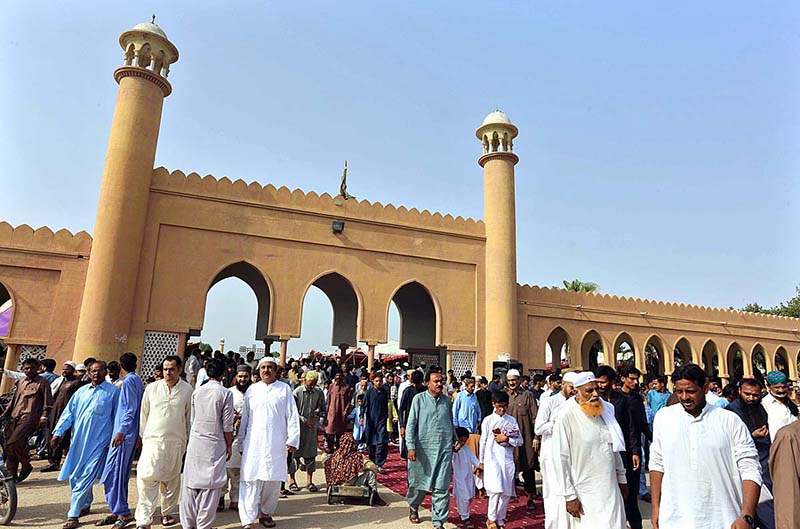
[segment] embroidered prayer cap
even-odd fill
[[[73,367],[71,368],[75,369],[77,368],[77,364],[73,361],[68,360],[63,363],[63,365]]]
[[[785,373],[780,371],[774,370],[767,373],[766,380],[768,385],[783,384],[788,383],[788,378]]]
[[[507,371],[506,378],[509,378],[514,377],[519,378],[520,376],[520,372],[516,369],[511,369]]]
[[[577,378],[579,374],[579,372],[568,372],[563,375],[562,380],[564,382],[566,382],[574,385]]]
[[[589,371],[586,371],[578,373],[573,384],[575,388],[588,384],[588,383],[596,381],[596,378],[593,372]]]
[[[245,372],[249,374],[252,374],[252,369],[250,365],[246,364],[241,364],[237,366],[237,372]]]
[[[318,380],[318,373],[315,371],[311,370],[306,372],[304,376],[306,380],[310,381],[314,380]]]

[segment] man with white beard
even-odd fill
[[[288,475],[287,450],[292,453],[299,447],[300,435],[299,415],[291,387],[287,384],[277,380],[278,364],[273,356],[266,356],[259,361],[258,368],[261,381],[250,386],[245,395],[238,434],[239,448],[242,453],[240,474],[241,478],[238,509],[241,522],[245,529],[255,529],[257,522],[270,529],[276,525],[272,518],[277,506],[281,483]]]
[[[556,492],[556,480],[552,449],[552,442],[553,430],[557,416],[573,393],[573,384],[578,373],[568,372],[563,376],[562,385],[560,392],[543,399],[535,420],[534,433],[541,437],[541,453],[540,457],[543,487],[542,486],[545,514],[545,529],[555,529],[565,524],[566,512],[562,504],[562,499]]]
[[[570,529],[626,529],[626,522],[623,497],[628,494],[625,471],[620,454],[626,448],[623,435],[614,417],[613,407],[601,400],[595,375],[590,372],[582,372],[574,379],[575,397],[563,404],[554,426],[552,442],[553,467],[555,471],[556,493],[563,499],[567,513],[565,528]]]

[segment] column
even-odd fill
[[[367,366],[367,370],[371,372],[374,365],[376,343],[368,343]]]
[[[282,367],[286,365],[288,345],[289,338],[285,338],[281,337],[280,342],[280,350],[279,363]]]

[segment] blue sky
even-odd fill
[[[166,100],[156,164],[167,168],[335,193],[344,158],[350,160],[349,189],[356,197],[482,218],[482,173],[476,162],[481,148],[473,132],[488,112],[500,106],[521,130],[514,147],[521,159],[516,171],[519,282],[548,286],[573,278],[597,282],[606,293],[727,307],[754,301],[771,306],[792,296],[798,278],[800,91],[800,7],[797,3],[723,2],[647,4],[627,2],[238,2],[227,6],[189,2],[16,2],[5,3],[0,21],[0,190],[0,220],[91,232],[116,91],[111,72],[122,62],[118,33],[153,14],[182,54],[169,75],[175,92]],[[229,346],[252,342],[255,300],[246,288],[229,280],[212,289],[203,337],[213,342],[224,336]],[[291,352],[328,345],[332,312],[321,292],[307,299],[302,339],[291,342]]]

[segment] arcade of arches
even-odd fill
[[[520,158],[512,149],[519,130],[502,111],[491,112],[476,131],[476,151],[484,182],[484,221],[331,195],[153,168],[163,105],[173,89],[166,77],[179,55],[163,30],[146,24],[122,33],[123,49],[160,50],[159,62],[126,60],[113,74],[120,87],[112,123],[93,239],[87,233],[0,223],[0,303],[14,302],[0,339],[9,347],[5,367],[16,368],[21,357],[46,355],[59,361],[90,356],[112,360],[128,350],[142,354],[142,370],[167,354],[182,354],[188,339],[202,331],[208,291],[217,283],[233,276],[247,283],[258,300],[254,339],[277,347],[285,356],[288,341],[301,335],[303,302],[310,287],[319,288],[332,303],[331,347],[366,343],[372,358],[376,345],[387,341],[389,308],[394,302],[400,315],[400,346],[413,353],[484,374],[490,373],[493,361],[508,357],[521,361],[525,370],[544,369],[555,361],[586,370],[601,363],[634,364],[647,373],[671,373],[677,365],[694,361],[722,377],[737,377],[780,368],[796,380],[800,350],[800,320],[717,309],[518,285],[516,271],[515,167]],[[161,155],[169,157],[169,146],[161,146]]]

